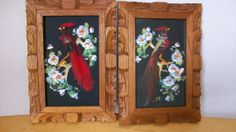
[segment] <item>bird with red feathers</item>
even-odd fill
[[[68,56],[70,59],[72,66],[72,72],[74,77],[77,81],[78,85],[82,87],[85,91],[89,91],[93,89],[94,83],[94,82],[91,75],[90,69],[86,62],[85,61],[79,48],[76,44],[75,41],[72,36],[68,33],[68,29],[74,26],[75,24],[72,22],[68,22],[60,25],[59,29],[61,32],[62,33],[59,39],[63,44],[68,51],[68,55],[65,58]]]
[[[148,107],[155,101],[157,90],[160,87],[158,81],[159,80],[161,75],[162,65],[167,63],[162,57],[163,52],[165,52],[167,48],[168,48],[170,43],[167,35],[170,28],[165,26],[161,26],[161,27],[155,29],[158,33],[157,39],[157,43],[153,49],[153,51],[145,68],[144,73],[142,79],[143,77],[141,84],[144,89],[145,98],[145,102],[144,106],[147,107]]]

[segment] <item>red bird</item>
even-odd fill
[[[68,22],[60,25],[59,29],[62,33],[62,34],[59,38],[59,39],[64,45],[68,51],[69,56],[72,64],[72,70],[74,78],[76,79],[78,83],[84,90],[88,91],[92,90],[94,83],[94,82],[91,75],[90,69],[82,56],[80,49],[79,49],[71,35],[68,33],[67,29],[74,26],[75,24],[72,22]]]
[[[143,76],[142,82],[141,84],[144,89],[145,97],[145,102],[144,106],[146,107],[150,106],[155,99],[156,97],[156,93],[159,88],[158,80],[160,79],[160,75],[162,67],[162,66],[157,67],[157,62],[162,63],[160,64],[167,63],[162,57],[162,53],[169,47],[169,43],[170,43],[168,39],[167,34],[169,30],[169,28],[165,26],[163,26],[155,29],[159,33],[157,37],[157,43],[151,55],[148,63],[146,66]]]

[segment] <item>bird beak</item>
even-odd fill
[[[59,26],[58,30],[62,31],[62,28],[60,27]]]

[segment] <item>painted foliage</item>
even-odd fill
[[[44,19],[45,37],[45,67],[46,89],[46,99],[47,105],[52,106],[89,106],[98,105],[98,17],[47,17]]]
[[[137,95],[136,97],[137,101],[136,106],[141,108],[150,107],[162,107],[181,106],[185,106],[185,79],[186,81],[185,72],[185,21],[183,20],[176,20],[154,19],[136,19],[136,60],[136,81]]]

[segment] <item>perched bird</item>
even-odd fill
[[[91,75],[90,69],[86,63],[82,55],[80,50],[76,44],[75,41],[72,36],[68,33],[68,29],[74,26],[75,24],[72,22],[68,22],[60,25],[60,27],[58,28],[61,32],[62,33],[59,39],[64,45],[65,47],[68,51],[69,56],[72,66],[72,72],[74,77],[77,81],[79,86],[81,86],[84,90],[88,91],[92,90],[94,83],[94,82]]]
[[[157,43],[154,48],[149,60],[145,68],[141,84],[144,90],[145,96],[145,102],[144,106],[146,107],[150,106],[155,99],[156,97],[157,90],[160,87],[158,81],[160,78],[160,73],[162,69],[162,65],[161,67],[158,67],[158,63],[161,64],[167,64],[167,62],[162,58],[162,54],[169,46],[170,42],[169,42],[167,34],[170,29],[171,28],[165,27],[167,26],[163,26],[155,29],[158,33],[157,39]]]

